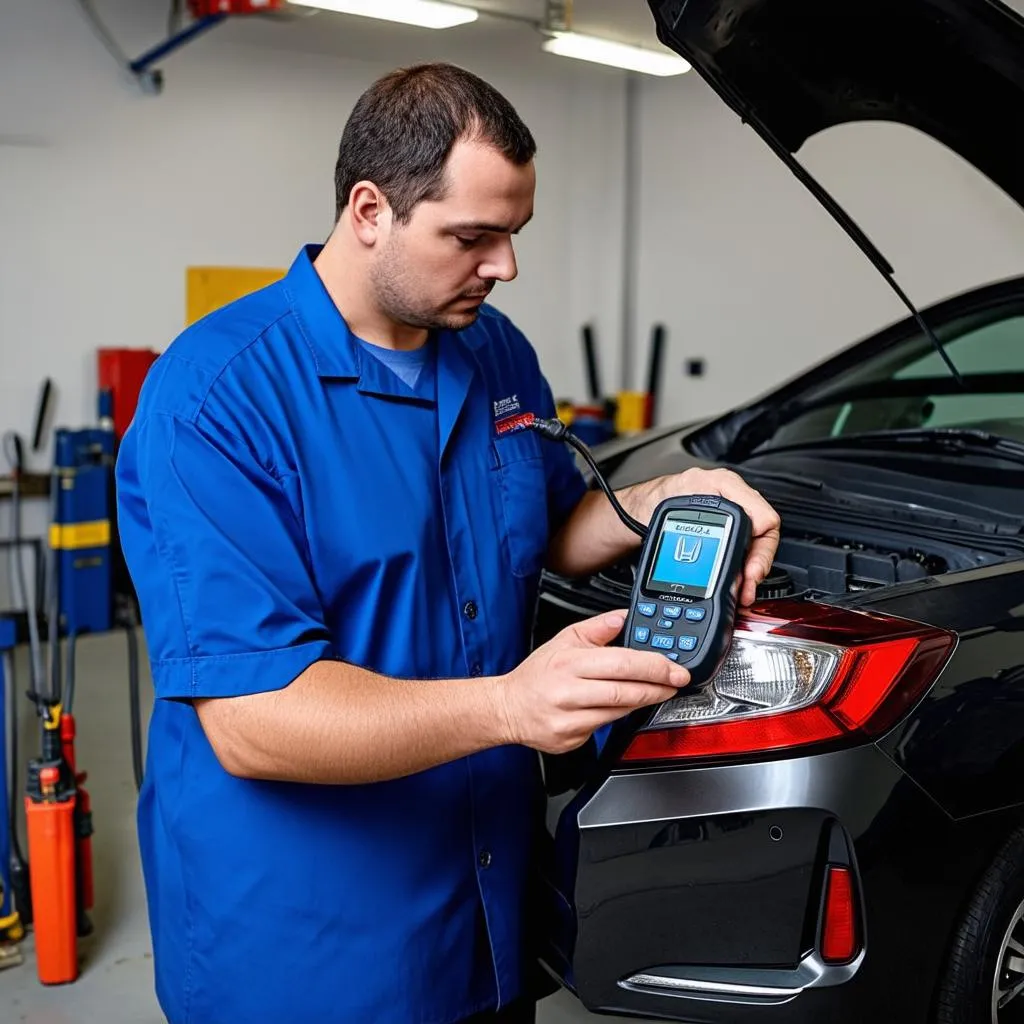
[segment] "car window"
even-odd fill
[[[968,386],[962,393],[941,393],[951,374],[925,335],[916,336],[843,375],[806,398],[815,406],[783,423],[762,449],[878,430],[946,428],[975,428],[1024,441],[1024,394],[1016,381],[1008,377],[1005,389],[998,383],[998,375],[1024,375],[1024,305],[963,318],[937,332],[947,353]],[[872,384],[886,384],[884,397],[861,393],[855,398],[843,401],[843,393],[857,387],[868,393]],[[906,381],[908,394],[899,394],[899,381]],[[927,382],[937,382],[935,393],[928,393]],[[980,391],[971,393],[972,379]],[[836,394],[836,402],[827,401],[830,394]]]

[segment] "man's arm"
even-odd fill
[[[694,468],[679,474],[661,477],[615,492],[626,511],[646,526],[658,504],[667,497],[690,494],[717,494],[739,504],[752,519],[753,535],[740,602],[749,606],[754,601],[757,585],[770,571],[779,542],[780,519],[774,509],[736,473],[722,469],[706,470]],[[641,539],[621,522],[603,492],[591,491],[584,496],[561,529],[552,540],[548,554],[548,567],[559,574],[571,577],[591,573],[621,558],[639,546]]]
[[[231,774],[245,778],[313,783],[358,784],[402,777],[495,746],[516,743],[560,754],[582,745],[595,729],[636,709],[670,700],[689,679],[688,672],[656,653],[606,647],[623,625],[624,613],[613,611],[569,627],[534,652],[508,675],[480,679],[408,681],[389,678],[342,662],[318,661],[283,689],[229,698],[196,699],[194,704],[204,730],[222,766]]]

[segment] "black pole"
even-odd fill
[[[590,398],[593,403],[600,403],[602,394],[599,375],[596,348],[592,326],[588,324],[582,328],[582,336],[587,380]]]
[[[652,328],[651,346],[649,359],[647,391],[649,396],[648,405],[649,426],[653,426],[656,419],[657,402],[660,391],[664,344],[667,329],[661,324],[657,324]]]

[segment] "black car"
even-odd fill
[[[677,1021],[988,1024],[1024,1020],[1024,277],[972,291],[910,316],[752,403],[715,419],[610,442],[594,452],[614,488],[693,466],[728,466],[761,491],[782,515],[782,539],[773,571],[737,625],[730,655],[710,686],[624,720],[574,754],[545,758],[552,860],[545,964],[590,1010]],[[991,0],[649,0],[660,33],[802,178],[793,154],[810,134],[846,120],[887,118],[926,131],[969,160],[1020,203],[1024,200],[1024,20]],[[584,580],[543,577],[536,624],[537,644],[575,620],[628,603],[636,565],[628,559]],[[888,265],[826,194],[805,180],[885,274]]]

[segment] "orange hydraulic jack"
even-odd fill
[[[59,762],[31,761],[29,769],[25,802],[38,975],[43,984],[58,984],[76,981],[78,975],[76,920],[75,849],[74,826],[75,791]]]
[[[85,911],[93,904],[91,834],[91,810],[87,793],[80,786],[86,774],[76,772],[74,747],[75,721],[58,704],[45,706],[42,758],[30,761],[25,802],[30,878],[39,980],[46,985],[73,982],[78,978],[77,938],[93,930]]]
[[[77,771],[74,743],[76,734],[75,719],[69,711],[64,711],[60,718],[60,732],[63,758],[73,779],[76,793],[74,823],[76,846],[76,886],[77,932],[80,937],[91,933],[92,926],[84,911],[93,909],[94,899],[92,844],[91,837],[93,832],[91,805],[89,794],[83,787],[88,773]]]

